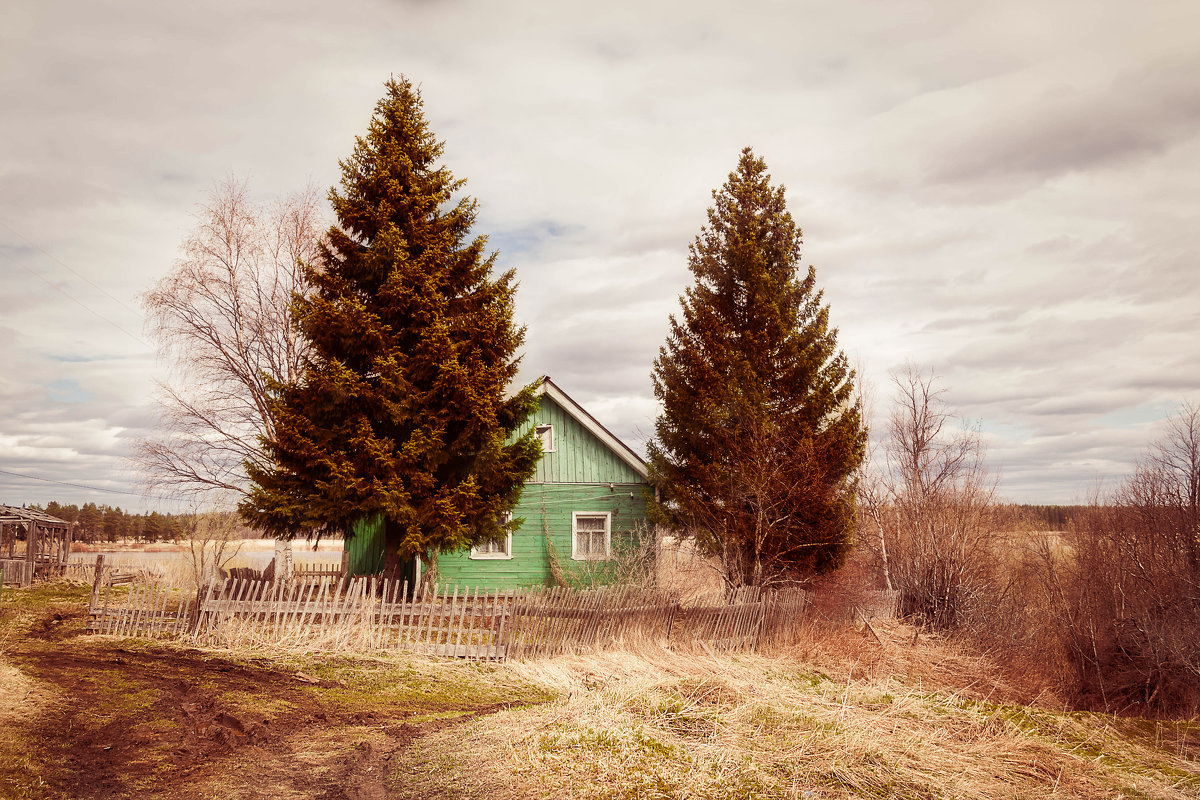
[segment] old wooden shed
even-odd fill
[[[5,585],[28,586],[37,576],[61,572],[69,557],[71,545],[71,524],[36,509],[0,505],[0,567]]]

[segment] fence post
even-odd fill
[[[93,585],[89,606],[89,614],[94,614],[101,584],[103,572],[103,567],[105,558],[103,554],[98,554],[95,561]]]

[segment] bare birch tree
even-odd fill
[[[268,465],[259,441],[273,432],[267,401],[272,381],[287,382],[299,375],[306,347],[291,323],[291,297],[309,291],[303,265],[314,261],[323,229],[318,193],[312,188],[270,205],[258,205],[249,200],[246,183],[231,178],[216,188],[197,214],[197,227],[182,241],[182,254],[169,274],[143,296],[148,328],[159,344],[161,357],[171,364],[171,379],[159,384],[160,423],[155,435],[138,443],[137,456],[150,489],[197,500],[218,493],[244,497],[246,486],[245,463]]]
[[[965,614],[984,600],[990,582],[995,526],[994,482],[984,466],[985,449],[978,430],[957,427],[932,374],[910,365],[892,377],[897,390],[882,459],[861,483],[860,504],[874,532],[865,539],[880,557],[887,588],[900,590],[900,611],[938,627],[955,627],[963,622]]]

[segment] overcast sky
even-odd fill
[[[632,447],[643,448],[656,412],[648,374],[689,275],[685,253],[743,146],[753,146],[786,192],[847,355],[860,366],[879,415],[892,397],[887,373],[908,361],[936,370],[958,415],[982,427],[1004,496],[1024,502],[1083,502],[1098,483],[1119,480],[1179,402],[1200,400],[1200,269],[1200,4],[1186,2],[779,2],[707,3],[279,2],[193,3],[15,0],[0,14],[0,503],[96,502],[136,509],[163,507],[138,495],[130,445],[152,431],[154,382],[167,374],[143,328],[139,297],[170,269],[200,201],[227,175],[245,178],[261,200],[334,182],[393,72],[420,83],[431,128],[446,142],[445,162],[482,204],[478,227],[520,279],[517,314],[528,327],[525,374],[547,374]],[[19,477],[12,473],[111,490],[101,492]]]

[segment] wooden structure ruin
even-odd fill
[[[0,571],[5,585],[28,586],[36,577],[54,575],[62,572],[68,561],[72,540],[70,523],[34,509],[14,506],[0,505]]]

